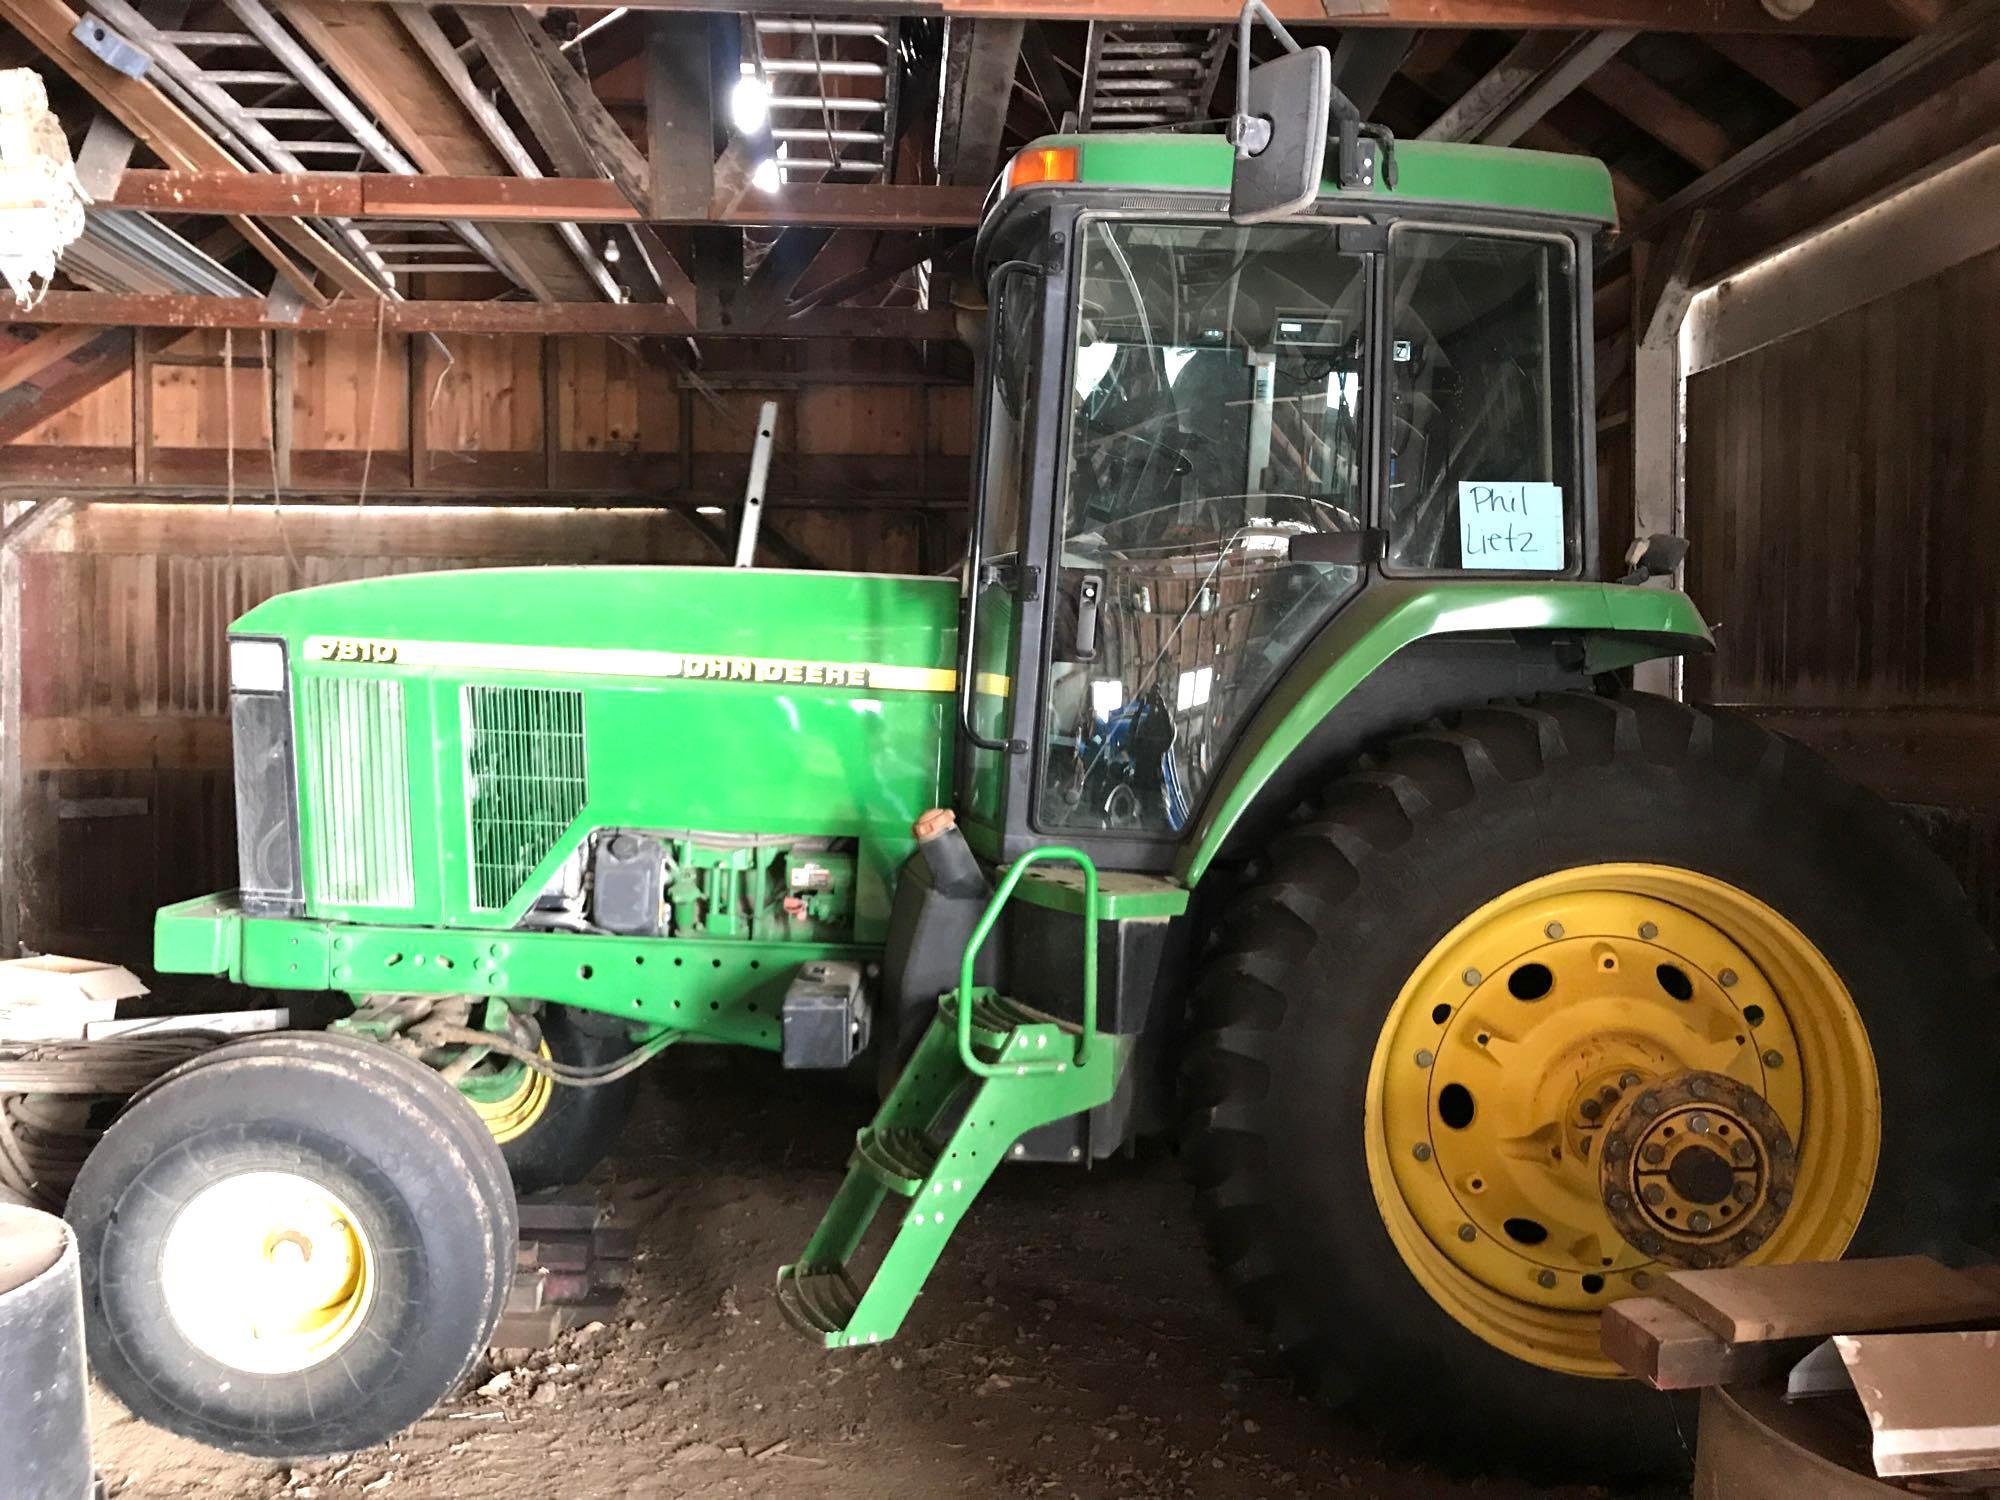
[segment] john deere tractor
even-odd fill
[[[357,1448],[412,1422],[472,1366],[493,1328],[513,1265],[514,1191],[581,1177],[616,1138],[637,1065],[670,1043],[731,1044],[879,1082],[883,1100],[817,1233],[775,1280],[777,1305],[831,1351],[892,1338],[994,1171],[1013,1161],[1089,1166],[1156,1134],[1174,1137],[1220,1277],[1317,1395],[1454,1450],[1611,1469],[1680,1451],[1669,1399],[1617,1379],[1597,1343],[1601,1310],[1673,1269],[1960,1245],[1986,1184],[1993,961],[1949,876],[1891,810],[1747,719],[1633,691],[1633,667],[1710,648],[1694,605],[1647,575],[1672,561],[1664,538],[1618,583],[1601,578],[1593,479],[1591,263],[1613,214],[1606,170],[1583,158],[1388,139],[1329,88],[1326,53],[1306,48],[1246,72],[1229,132],[1051,136],[1012,160],[976,242],[985,292],[974,536],[959,578],[686,568],[539,568],[392,577],[292,592],[250,610],[229,639],[241,887],[159,913],[157,967],[352,999],[334,1029],[231,1044],[152,1087],[112,1127],[76,1186],[91,1346],[101,1378],[143,1418],[241,1452],[285,1456]]]

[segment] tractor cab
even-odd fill
[[[1239,222],[1230,212],[1239,156],[1220,135],[1054,136],[1013,161],[977,248],[988,304],[976,521],[967,575],[960,699],[959,805],[975,849],[998,862],[1056,838],[1119,870],[1171,872],[1233,752],[1309,643],[1374,588],[1586,578],[1594,551],[1591,465],[1583,464],[1590,244],[1610,218],[1609,177],[1592,161],[1423,143],[1366,147],[1365,172],[1347,186],[1330,177],[1301,212],[1277,221]]]

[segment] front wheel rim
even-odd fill
[[[1490,1345],[1542,1367],[1592,1377],[1619,1373],[1598,1347],[1598,1313],[1616,1298],[1645,1292],[1667,1266],[1624,1240],[1595,1183],[1606,1123],[1635,1091],[1690,1074],[1720,1075],[1763,1098],[1797,1147],[1796,1191],[1779,1226],[1745,1258],[1753,1263],[1837,1259],[1853,1236],[1871,1189],[1881,1139],[1879,1091],[1872,1051],[1851,995],[1816,945],[1770,906],[1732,885],[1681,867],[1606,863],[1563,871],[1515,886],[1463,919],[1421,959],[1389,1010],[1371,1065],[1365,1122],[1367,1166],[1378,1209],[1398,1252],[1424,1289],[1454,1319]]]

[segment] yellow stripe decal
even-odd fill
[[[949,693],[956,689],[957,673],[951,669],[883,664],[703,654],[635,649],[514,645],[325,636],[313,636],[304,643],[307,661],[474,671],[500,670],[846,688],[872,690]]]

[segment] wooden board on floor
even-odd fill
[[[1784,1369],[1800,1350],[1793,1342],[1730,1344],[1688,1313],[1661,1297],[1626,1298],[1607,1309],[1601,1321],[1600,1340],[1604,1352],[1626,1372],[1661,1390],[1684,1390],[1765,1378]]]
[[[1675,1272],[1662,1283],[1664,1297],[1728,1343],[1750,1343],[1889,1330],[1961,1325],[1990,1319],[2000,1324],[2000,1292],[1923,1255],[1862,1260]]]

